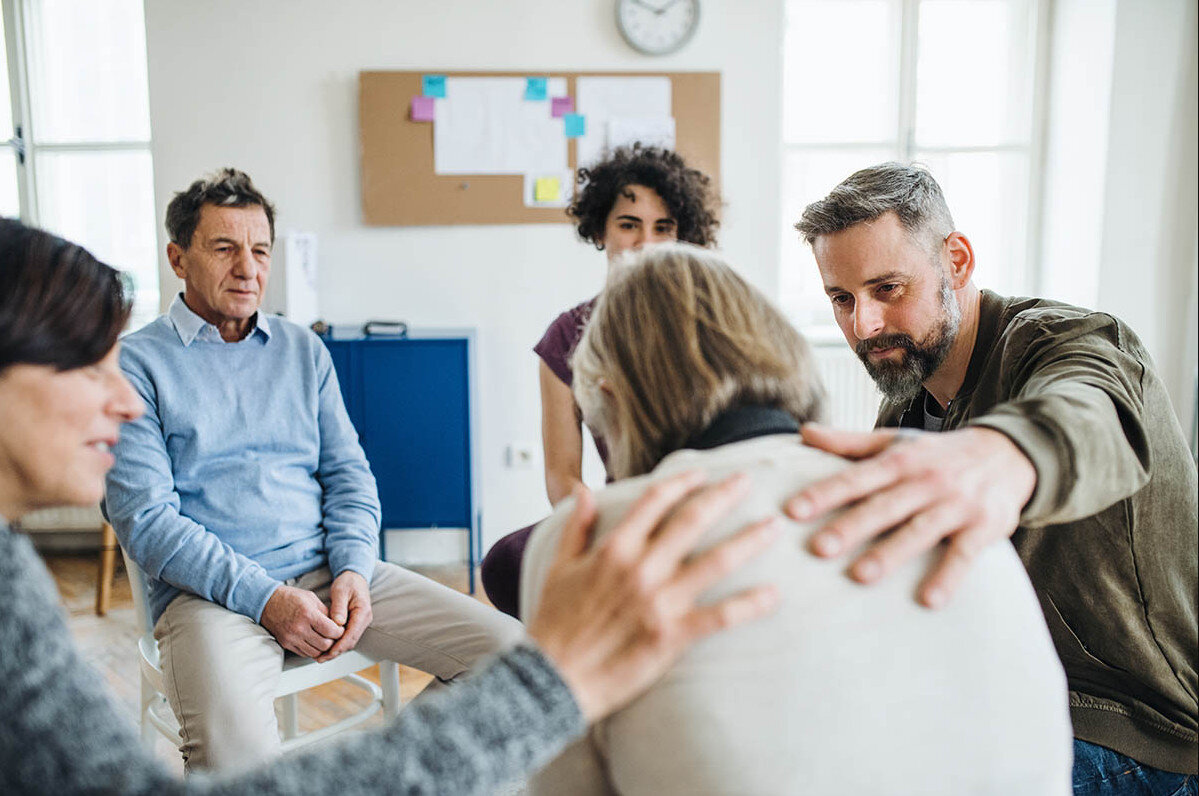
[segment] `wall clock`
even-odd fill
[[[699,22],[699,0],[617,0],[616,7],[617,24],[621,34],[630,46],[643,53],[650,55],[662,55],[672,53],[680,49],[694,34]]]

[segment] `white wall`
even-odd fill
[[[1108,311],[1125,319],[1140,335],[1153,356],[1187,433],[1194,423],[1197,186],[1196,151],[1196,5],[1194,0],[1056,0],[1053,6],[1051,72],[1040,295]]]
[[[627,48],[615,30],[613,0],[421,0],[343,0],[333,3],[310,0],[148,0],[145,5],[156,196],[160,219],[172,194],[203,173],[228,164],[247,171],[280,208],[279,228],[315,232],[319,235],[321,314],[339,324],[374,318],[401,318],[418,327],[476,326],[480,341],[481,443],[485,548],[504,533],[540,518],[548,509],[540,470],[506,470],[502,453],[509,442],[540,443],[536,358],[530,349],[556,313],[596,293],[603,278],[604,256],[577,241],[568,225],[395,228],[364,228],[360,214],[356,79],[362,69],[467,70],[700,70],[722,72],[722,191],[727,204],[720,238],[723,249],[743,273],[771,296],[777,291],[782,0],[705,3],[698,35],[678,55],[650,59]],[[164,306],[179,285],[162,261]]]
[[[1193,410],[1195,325],[1189,318],[1194,299],[1197,198],[1196,49],[1196,3],[1192,0],[1119,0],[1116,18],[1097,306],[1125,319],[1139,333],[1154,358],[1188,432]]]
[[[1034,294],[1086,307],[1096,307],[1099,297],[1099,266],[1103,235],[1103,219],[1113,63],[1117,0],[1056,0],[1052,8],[1048,128],[1046,132],[1045,191],[1042,230],[1041,273]]]

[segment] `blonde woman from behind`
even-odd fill
[[[771,618],[698,643],[646,694],[595,727],[531,783],[534,794],[1028,794],[1065,794],[1070,792],[1071,738],[1065,679],[1025,570],[1008,543],[981,552],[975,574],[948,606],[934,612],[917,605],[913,593],[930,560],[917,560],[878,585],[862,589],[846,577],[839,564],[808,555],[804,543],[814,528],[783,519],[780,506],[798,489],[845,466],[843,460],[801,445],[798,424],[818,416],[823,398],[809,348],[781,314],[717,255],[695,247],[670,243],[637,254],[616,276],[601,298],[573,360],[575,393],[586,423],[609,440],[616,483],[597,493],[599,538],[656,480],[693,468],[717,478],[743,472],[748,498],[699,542],[702,550],[750,523],[774,517],[783,529],[774,549],[708,595],[713,600],[751,584],[773,582],[781,592],[780,609]],[[537,610],[544,579],[573,500],[535,530],[524,561],[521,604],[526,616]]]

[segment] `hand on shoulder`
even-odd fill
[[[870,432],[842,432],[808,423],[802,430],[804,443],[857,461],[855,465],[805,488],[787,503],[787,514],[800,521],[810,521],[837,509],[846,509],[811,537],[812,552],[824,557],[835,557],[872,542],[850,567],[850,575],[863,584],[875,581],[944,541],[943,559],[926,576],[917,593],[922,604],[936,608],[948,601],[979,552],[993,542],[1011,536],[1036,485],[1036,473],[1030,461],[1008,437],[989,428],[973,427],[942,433],[908,433],[893,429]]]
[[[575,490],[576,503],[564,529],[536,611],[529,624],[529,633],[557,668],[588,721],[595,721],[624,705],[659,678],[695,641],[712,633],[760,617],[774,609],[778,595],[772,586],[758,586],[709,605],[697,605],[698,598],[712,585],[766,549],[779,536],[778,518],[756,523],[694,558],[688,558],[698,540],[748,493],[748,479],[738,475],[702,489],[703,475],[690,471],[658,482],[647,490],[614,529],[595,545],[590,545],[590,530],[596,519],[595,501],[585,487]]]

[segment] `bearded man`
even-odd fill
[[[803,432],[808,443],[863,461],[794,497],[786,509],[796,519],[808,520],[837,508],[849,507],[811,538],[812,551],[821,556],[856,555],[849,574],[864,584],[875,581],[914,556],[942,543],[945,556],[920,587],[920,601],[933,608],[947,601],[980,548],[1010,537],[1029,573],[1068,678],[1075,739],[1074,793],[1196,793],[1199,756],[1196,662],[1197,527],[1196,468],[1170,401],[1145,348],[1129,327],[1110,315],[1035,298],[1007,298],[974,286],[975,260],[972,244],[955,226],[940,188],[927,170],[888,162],[856,173],[806,209],[796,227],[812,248],[839,326],[885,396],[876,425],[887,430],[857,435],[810,427]]]

